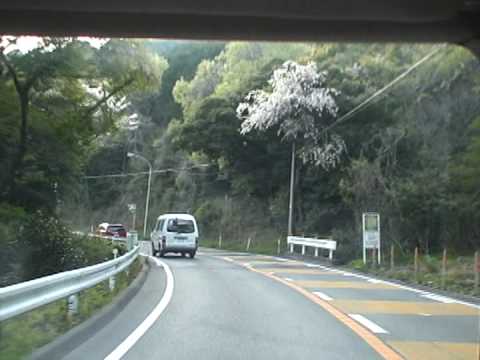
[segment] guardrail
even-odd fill
[[[111,243],[118,242],[125,242],[125,244],[128,240],[128,237],[108,236],[101,235],[94,233],[88,232],[90,233],[86,233],[79,231],[74,231],[71,233],[82,236],[86,236],[94,238],[99,238],[103,239],[110,240],[113,242]]]
[[[88,233],[87,236],[91,237],[104,239],[109,240],[114,244],[115,242],[119,242],[124,243],[127,247],[127,249],[133,248],[133,247],[138,245],[138,235],[136,231],[132,231],[127,233],[127,237],[110,236],[106,236],[100,235],[93,233]]]
[[[287,236],[287,242],[290,248],[290,252],[293,253],[294,251],[294,245],[298,245],[302,246],[302,255],[305,255],[305,251],[306,247],[315,247],[315,254],[314,252],[315,257],[318,257],[318,249],[325,249],[329,250],[329,259],[332,260],[333,258],[333,253],[336,249],[336,241],[329,239],[323,239],[309,238],[293,236]]]
[[[137,257],[139,253],[139,247],[137,246],[121,257],[95,265],[56,274],[0,288],[0,321],[8,319],[41,306],[77,293],[109,279],[129,266]]]

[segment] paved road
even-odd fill
[[[173,297],[161,315],[125,355],[124,359],[387,359],[403,358],[416,359],[478,359],[479,323],[479,308],[453,302],[449,299],[437,298],[373,280],[298,261],[234,253],[202,250],[195,259],[168,257],[163,260],[172,270],[174,278]],[[152,262],[152,267],[140,292],[116,318],[94,333],[91,338],[68,355],[68,359],[103,359],[115,349],[152,311],[163,296],[165,285],[165,275],[163,269]]]

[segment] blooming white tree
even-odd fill
[[[253,90],[246,96],[245,101],[239,104],[237,108],[237,116],[243,120],[240,132],[245,134],[255,130],[263,131],[274,126],[278,126],[278,132],[282,139],[291,142],[293,147],[295,143],[300,141],[303,145],[300,150],[300,154],[305,162],[309,161],[321,166],[327,170],[337,165],[341,155],[346,149],[344,141],[340,136],[325,132],[326,127],[331,124],[339,111],[334,97],[340,93],[336,90],[325,86],[326,72],[319,72],[315,63],[310,63],[302,65],[292,61],[287,61],[279,68],[275,70],[269,82],[272,91]]]

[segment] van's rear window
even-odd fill
[[[176,227],[173,219],[170,219],[168,223],[167,231],[171,232],[184,233],[192,233],[195,231],[194,224],[192,220],[177,219],[177,222]]]

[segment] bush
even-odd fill
[[[25,212],[23,208],[16,207],[3,203],[0,206],[0,219],[2,219],[0,225],[0,248],[2,249],[0,252],[0,287],[12,283],[18,282],[20,275],[18,272],[18,263],[19,261],[16,249],[17,235],[18,229],[26,216]]]
[[[358,271],[366,272],[366,271],[368,268],[367,264],[364,264],[362,259],[358,259],[351,261],[348,266]]]
[[[436,273],[438,273],[440,270],[440,261],[434,257],[430,256],[431,255],[426,255],[423,259],[423,263],[425,267],[427,272]]]
[[[345,264],[361,256],[361,244],[358,240],[360,235],[356,233],[353,228],[346,228],[344,229],[333,229],[332,233],[332,237],[337,243],[337,248],[334,254],[335,263],[340,264]]]
[[[222,211],[214,202],[210,201],[206,201],[196,210],[194,215],[196,218],[198,223],[201,227],[200,232],[204,237],[209,237],[214,236],[219,234],[215,234],[218,230],[221,225],[222,217]]]
[[[113,247],[109,241],[101,239],[75,235],[55,217],[46,214],[41,211],[37,211],[25,219],[19,229],[17,236],[16,248],[22,271],[22,281],[28,280],[64,271],[70,270],[95,264],[112,258],[112,251]]]

